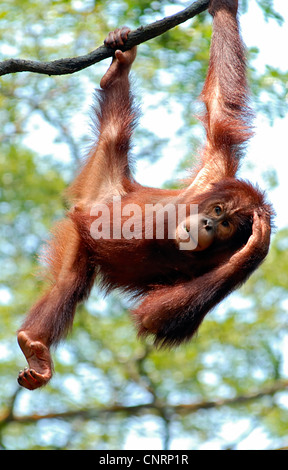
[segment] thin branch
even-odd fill
[[[77,72],[94,64],[112,56],[114,51],[110,48],[103,45],[98,48],[87,55],[71,58],[60,59],[49,62],[42,62],[29,60],[15,59],[10,59],[0,62],[0,76],[7,74],[26,71],[43,74],[52,75],[58,75],[71,74]],[[193,17],[207,9],[210,0],[198,0],[187,8],[180,12],[145,26],[142,26],[137,29],[130,32],[128,39],[123,50],[131,49],[132,47],[158,36]]]
[[[27,423],[36,422],[45,419],[63,419],[68,420],[80,417],[83,419],[95,419],[103,415],[118,413],[123,413],[127,415],[140,415],[151,414],[162,415],[164,413],[188,415],[204,409],[211,409],[226,406],[233,406],[248,403],[262,398],[266,396],[272,396],[281,391],[287,390],[288,386],[288,380],[278,380],[273,385],[264,388],[257,391],[237,396],[232,398],[220,399],[213,401],[202,401],[189,404],[170,405],[161,403],[155,403],[155,402],[129,406],[118,404],[96,409],[85,409],[60,413],[53,413],[42,415],[17,416],[13,414],[11,410],[2,413],[0,417],[0,426],[12,421],[20,423]]]

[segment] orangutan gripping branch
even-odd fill
[[[129,35],[129,28],[118,29],[108,35],[105,44],[116,50],[111,66],[101,80],[96,113],[98,125],[98,137],[85,164],[70,187],[68,193],[71,203],[71,209],[64,220],[55,228],[48,257],[50,269],[48,275],[52,280],[50,287],[31,309],[18,334],[18,340],[30,366],[19,374],[19,384],[29,389],[34,389],[46,384],[52,376],[52,362],[49,350],[61,340],[71,328],[77,304],[87,299],[96,277],[106,291],[119,288],[139,298],[138,305],[132,313],[140,335],[153,335],[156,343],[162,345],[176,345],[191,338],[208,312],[226,296],[245,281],[267,255],[270,239],[272,208],[265,201],[263,194],[248,182],[237,179],[236,175],[244,144],[251,135],[250,123],[251,112],[247,104],[247,91],[245,57],[236,17],[238,5],[237,0],[211,0],[209,10],[213,18],[213,34],[209,67],[201,98],[206,108],[204,122],[207,138],[202,150],[200,163],[184,190],[156,189],[142,186],[134,180],[129,163],[130,141],[137,118],[137,109],[133,104],[128,77],[131,66],[136,56],[136,47],[124,53],[120,50]]]

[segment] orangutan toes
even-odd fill
[[[19,372],[18,379],[18,384],[30,390],[33,390],[46,385],[52,376],[52,362],[49,350],[41,341],[32,341],[28,333],[24,331],[20,331],[18,335],[18,342],[27,360],[29,367]]]
[[[127,40],[129,32],[131,31],[129,27],[123,26],[125,27],[115,29],[114,31],[110,32],[104,41],[105,46],[115,49],[124,45]]]

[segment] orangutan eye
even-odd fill
[[[216,206],[214,209],[215,212],[217,216],[221,215],[222,211],[222,208],[220,206]]]
[[[225,219],[222,223],[222,226],[226,228],[230,227],[229,226],[229,222],[226,220]]]

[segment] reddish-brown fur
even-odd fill
[[[72,326],[76,305],[87,298],[97,275],[105,290],[120,288],[140,298],[140,303],[132,314],[141,335],[153,334],[156,343],[174,345],[191,338],[208,312],[228,294],[243,283],[265,258],[269,247],[272,209],[265,201],[262,192],[247,182],[235,178],[244,144],[251,135],[250,123],[251,113],[247,103],[246,67],[243,45],[240,38],[236,16],[238,5],[237,0],[211,0],[209,10],[213,17],[213,33],[209,69],[201,97],[207,112],[203,118],[208,140],[202,150],[201,163],[183,190],[168,190],[143,187],[134,181],[129,164],[130,139],[138,116],[129,87],[128,73],[136,56],[136,48],[122,54],[118,49],[108,71],[101,81],[96,114],[98,122],[98,141],[93,147],[87,160],[67,193],[73,206],[66,219],[56,227],[48,256],[52,284],[44,295],[32,308],[18,335],[18,341],[29,363],[29,369],[20,372],[18,380],[25,388],[34,389],[45,384],[51,377],[52,363],[49,351],[51,345],[57,344]],[[143,213],[134,218],[133,229],[144,236],[146,227],[143,215],[147,204],[198,205],[200,214],[211,219],[218,228],[224,219],[234,230],[228,238],[213,227],[213,240],[199,251],[180,251],[178,242],[167,237],[167,219],[165,219],[165,238],[160,240],[157,236],[129,238],[92,238],[91,228],[99,215],[90,213],[95,203],[105,204],[109,209],[111,216],[104,228],[113,236],[113,196],[121,196],[120,208],[136,203]],[[129,30],[124,28],[109,34],[106,43],[116,49],[121,47],[127,38]],[[123,228],[129,219],[128,213],[116,222]],[[214,214],[221,209],[221,220]],[[204,232],[208,234],[207,219]]]

